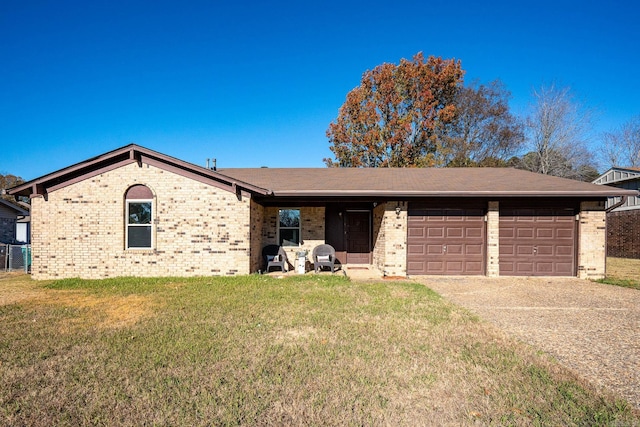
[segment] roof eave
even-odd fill
[[[166,155],[132,144],[126,146],[56,171],[9,189],[7,192],[12,195],[30,196],[35,195],[44,195],[49,191],[53,191],[66,185],[70,182],[74,182],[80,177],[90,177],[92,172],[100,168],[101,164],[108,164],[112,167],[117,167],[135,162],[140,163],[152,163],[158,166],[166,165],[172,170],[178,173],[185,172],[195,177],[198,176],[205,180],[217,181],[229,187],[234,191],[239,188],[254,193],[265,195],[270,194],[269,190],[220,174],[215,171]]]
[[[606,191],[597,192],[591,191],[479,191],[470,192],[466,191],[384,191],[340,190],[331,191],[321,190],[286,190],[286,191],[273,191],[273,197],[352,197],[356,196],[365,197],[382,197],[386,198],[390,197],[403,198],[428,197],[596,197],[637,196],[638,192],[634,190]]]

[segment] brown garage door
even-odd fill
[[[410,206],[408,221],[407,252],[407,273],[411,275],[483,275],[485,270],[485,225],[483,208],[448,209],[438,208],[422,208]]]
[[[535,276],[574,276],[576,272],[576,225],[574,209],[501,209],[499,233],[500,275]]]

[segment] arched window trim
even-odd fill
[[[155,211],[155,198],[150,188],[145,185],[135,184],[128,188],[125,194],[125,250],[147,250],[154,249],[155,245],[155,223],[154,219]],[[145,187],[136,189],[133,187]]]

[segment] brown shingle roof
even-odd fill
[[[230,191],[245,190],[260,196],[293,197],[379,197],[458,196],[516,196],[542,197],[546,196],[597,197],[637,195],[636,191],[598,185],[542,175],[514,169],[502,168],[264,168],[212,170],[133,144],[115,150],[32,180],[9,190],[9,194],[19,195],[46,194],[57,189],[133,162],[150,164],[201,182],[217,185]]]
[[[275,196],[346,196],[350,195],[411,196],[584,196],[602,196],[624,195],[625,191],[577,181],[538,174],[510,168],[250,168],[230,168],[217,170],[221,174],[272,191]],[[627,196],[637,194],[632,191],[626,191]]]

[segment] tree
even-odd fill
[[[592,155],[588,150],[586,142],[587,134],[590,129],[590,111],[584,108],[575,100],[568,87],[560,88],[553,85],[542,87],[533,93],[534,101],[531,114],[527,119],[527,137],[531,152],[523,157],[522,168],[543,174],[582,180],[586,179],[583,172],[593,167]],[[525,159],[529,154],[533,158]]]
[[[508,159],[519,152],[524,141],[523,125],[515,116],[511,114],[508,105],[509,93],[501,82],[497,80],[485,85],[475,83],[468,87],[461,87],[455,97],[456,112],[454,121],[443,136],[443,143],[451,157],[448,162],[448,166],[505,166]]]
[[[604,142],[601,153],[602,159],[604,163],[611,167],[617,166],[626,167],[640,167],[640,115],[632,118],[615,131],[604,135]]]
[[[553,150],[547,155],[554,167],[555,175],[587,182],[591,182],[600,175],[597,169],[591,164],[586,163],[575,166],[560,153]],[[541,169],[539,162],[540,158],[536,152],[530,152],[520,157],[513,157],[507,164],[508,166],[531,171],[537,171]]]
[[[364,73],[360,85],[349,92],[336,120],[330,124],[326,133],[336,160],[324,159],[327,166],[355,167],[383,167],[438,166],[443,165],[447,157],[438,135],[451,124],[455,116],[454,98],[462,82],[463,73],[460,62],[431,56],[425,61],[422,53],[418,53],[410,60],[402,59],[399,65],[384,63]]]
[[[25,182],[22,178],[11,174],[4,175],[0,173],[0,197],[4,199],[15,203],[17,199],[13,196],[6,194],[6,190],[16,186]]]

